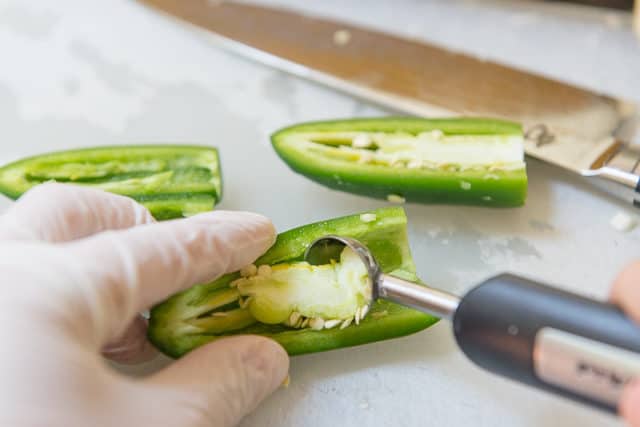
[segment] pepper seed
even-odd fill
[[[271,275],[272,271],[271,267],[268,265],[265,264],[260,266],[257,269],[257,275],[260,276],[266,277]]]
[[[350,326],[351,323],[353,318],[347,318],[349,319],[345,319],[340,326],[340,329],[344,329],[349,326]]]
[[[324,323],[324,328],[327,329],[331,329],[339,325],[342,321],[339,319],[332,319],[334,320],[329,320]]]
[[[324,325],[324,321],[322,318],[318,317],[315,317],[317,318],[313,318],[309,323],[309,326],[314,330],[319,330],[323,329]]]
[[[241,269],[240,272],[241,277],[251,277],[256,275],[257,273],[257,267],[253,264],[249,264]]]

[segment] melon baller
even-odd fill
[[[457,344],[472,362],[496,374],[612,412],[616,411],[619,399],[625,384],[640,376],[640,328],[614,305],[596,301],[511,274],[502,274],[489,279],[478,285],[461,297],[383,273],[375,259],[367,247],[355,239],[337,236],[325,236],[313,242],[305,252],[305,260],[313,265],[327,264],[332,260],[338,260],[345,245],[357,253],[367,269],[372,292],[371,305],[377,299],[389,300],[433,315],[451,321]]]

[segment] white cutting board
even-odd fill
[[[0,0],[0,158],[2,162],[44,151],[90,145],[141,142],[190,142],[214,144],[221,149],[225,195],[221,208],[259,211],[271,217],[281,230],[309,222],[387,205],[380,201],[329,191],[290,172],[270,149],[267,135],[278,127],[305,120],[385,114],[378,109],[217,50],[194,35],[127,0],[102,1],[62,0],[53,3],[34,0]],[[374,425],[409,426],[619,426],[611,417],[492,376],[472,366],[458,350],[444,321],[429,330],[403,339],[292,359],[290,388],[278,392],[243,422],[243,426],[355,426]],[[427,282],[458,293],[494,273],[508,270],[542,279],[587,295],[604,298],[614,274],[640,251],[640,229],[627,234],[614,231],[607,222],[619,209],[632,209],[594,191],[583,182],[546,165],[530,161],[530,196],[524,209],[490,210],[481,208],[407,205],[413,254],[421,277]],[[629,30],[629,17],[623,14],[521,2],[485,1],[414,1],[374,2],[329,0],[305,3],[288,0],[283,3],[432,41],[542,72],[640,102],[640,48]],[[146,374],[167,361],[160,360],[125,372]]]

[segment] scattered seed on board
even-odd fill
[[[618,212],[611,218],[610,223],[611,226],[618,231],[625,232],[631,231],[632,229],[636,227],[638,222],[637,219],[623,211]]]
[[[349,326],[352,322],[353,318],[349,318],[345,320],[344,320],[340,326],[340,329],[344,329]]]
[[[309,323],[310,322],[310,318],[305,318],[303,322],[301,323],[300,328],[302,329],[306,327]]]
[[[387,196],[387,200],[392,203],[396,203],[401,204],[406,202],[406,199],[403,197],[399,195],[395,194],[390,194]]]
[[[285,388],[289,388],[288,387],[290,383],[290,375],[287,375],[285,379],[283,381],[281,385],[281,387]]]
[[[377,218],[376,214],[370,213],[365,213],[360,215],[360,220],[363,222],[367,223],[375,221]]]
[[[257,268],[257,274],[260,276],[267,276],[271,275],[272,270],[270,266],[266,264],[262,265]]]
[[[471,188],[471,183],[465,181],[461,181],[460,184],[461,189],[466,190],[470,190]]]
[[[253,264],[249,264],[241,269],[240,272],[241,277],[251,277],[256,275],[257,273],[257,267]]]
[[[334,320],[329,320],[324,323],[324,328],[327,329],[331,329],[337,326],[341,323],[342,323],[342,320],[338,319],[332,319]]]
[[[342,29],[334,32],[333,37],[333,41],[335,45],[342,46],[348,44],[351,39],[351,34],[348,30]]]
[[[324,321],[322,318],[318,317],[315,318],[314,318],[309,322],[309,326],[313,329],[315,330],[319,330],[323,329],[324,325]]]

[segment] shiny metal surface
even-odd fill
[[[354,239],[350,238],[332,235],[328,235],[318,239],[311,244],[305,252],[304,258],[310,265],[321,265],[330,263],[333,260],[338,262],[342,251],[346,245],[355,252],[360,258],[366,267],[372,291],[372,300],[377,299],[378,285],[379,280],[382,273],[378,264],[366,246]]]
[[[359,255],[367,269],[372,290],[372,304],[376,299],[381,298],[414,308],[441,318],[451,319],[458,306],[460,299],[452,294],[382,273],[379,266],[367,247],[355,239],[338,236],[330,235],[318,239],[311,244],[305,252],[305,260],[313,265],[327,264],[333,260],[338,260],[341,252],[346,245]]]
[[[616,142],[616,144],[612,144],[611,148],[608,152],[606,151],[602,154],[601,158],[592,165],[592,169],[582,172],[582,176],[595,176],[619,183],[636,190],[640,177],[640,146],[636,143],[628,143],[624,144]]]
[[[417,284],[392,276],[382,274],[377,284],[378,290],[378,297],[384,299],[392,301],[448,320],[452,319],[460,301],[459,297],[440,290]]]
[[[614,167],[605,166],[597,169],[581,171],[581,175],[588,177],[597,177],[621,184],[633,189],[637,187],[640,177],[634,173],[624,171]]]

